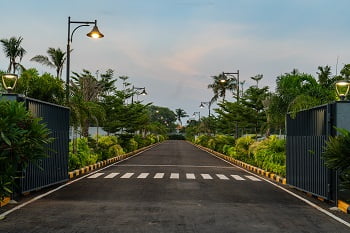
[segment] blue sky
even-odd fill
[[[350,44],[349,15],[350,1],[344,0],[185,0],[65,0],[54,1],[34,0],[0,0],[2,11],[0,15],[0,38],[8,38],[12,36],[23,36],[23,47],[28,51],[22,62],[25,67],[35,67],[42,73],[48,71],[53,73],[55,71],[29,61],[33,56],[46,53],[48,47],[59,47],[65,50],[67,42],[67,21],[69,15],[73,21],[92,21],[97,19],[99,28],[106,36],[100,40],[92,40],[85,36],[91,28],[80,28],[74,35],[72,46],[73,50],[71,57],[71,71],[80,72],[84,69],[102,72],[109,68],[114,69],[118,75],[127,75],[136,87],[146,87],[149,95],[139,99],[172,109],[183,108],[190,115],[196,111],[201,111],[202,115],[207,115],[207,111],[198,108],[201,101],[209,101],[212,96],[211,90],[206,87],[211,81],[211,76],[224,72],[233,72],[240,71],[240,79],[246,81],[245,88],[255,83],[249,78],[257,74],[265,75],[260,84],[268,86],[274,91],[276,77],[295,68],[303,72],[315,75],[319,65],[331,65],[335,74],[338,57],[338,73],[343,64],[350,63]],[[4,54],[0,51],[0,69],[5,70],[9,64]]]

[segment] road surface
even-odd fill
[[[120,232],[124,233],[145,232],[149,233],[158,232],[166,233],[175,232],[206,232],[210,233],[225,232],[294,232],[328,232],[350,232],[350,228],[265,181],[261,178],[229,164],[203,151],[184,141],[167,141],[134,157],[101,170],[90,173],[85,177],[55,191],[7,215],[5,219],[0,221],[0,232],[12,232],[35,233],[60,232],[64,233],[75,232]]]

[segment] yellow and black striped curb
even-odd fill
[[[125,154],[116,156],[96,163],[92,165],[88,165],[82,168],[74,170],[70,172],[68,172],[69,179],[72,179],[84,174],[92,171],[106,166],[116,162],[127,158],[145,150],[146,150],[159,144],[160,143],[156,143],[139,149]]]
[[[347,203],[343,201],[339,200],[338,201],[338,209],[339,209],[344,212],[348,214],[350,214],[350,204]]]
[[[200,145],[194,144],[190,142],[190,143],[199,148],[206,151],[211,153],[218,157],[230,162],[241,167],[251,171],[255,173],[260,175],[265,176],[277,182],[284,184],[286,184],[286,178],[280,176],[271,172],[266,171],[260,168],[253,166],[249,164],[225,155],[208,148],[204,147]]]
[[[235,159],[231,157],[220,153],[213,150],[194,143],[188,141],[188,142],[197,147],[201,149],[211,153],[216,156],[232,163],[239,166],[254,172],[255,173],[260,175],[265,176],[275,181],[285,185],[286,183],[286,178],[284,178],[273,173],[266,171],[262,169],[243,162]],[[350,204],[347,203],[341,200],[339,200],[337,205],[338,209],[345,213],[350,214]],[[312,197],[316,198],[321,201],[327,201],[323,198],[319,197],[307,192],[303,191],[306,195]]]

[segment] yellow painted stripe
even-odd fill
[[[342,211],[346,213],[348,212],[348,209],[350,205],[347,203],[343,201],[339,200],[338,203],[338,208]]]

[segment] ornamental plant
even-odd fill
[[[23,169],[27,167],[30,162],[37,163],[35,162],[48,156],[46,144],[52,142],[53,138],[50,137],[50,132],[46,125],[42,123],[40,118],[33,117],[30,112],[27,111],[23,103],[14,101],[0,100],[0,199],[2,200],[4,197],[9,196],[13,193],[16,182],[16,180]]]
[[[339,135],[333,137],[329,137],[329,140],[327,141],[325,149],[322,155],[322,159],[325,161],[325,165],[329,168],[334,169],[338,171],[340,180],[341,182],[340,187],[343,189],[350,189],[350,146],[349,148],[350,142],[350,132],[344,129],[337,128]]]

